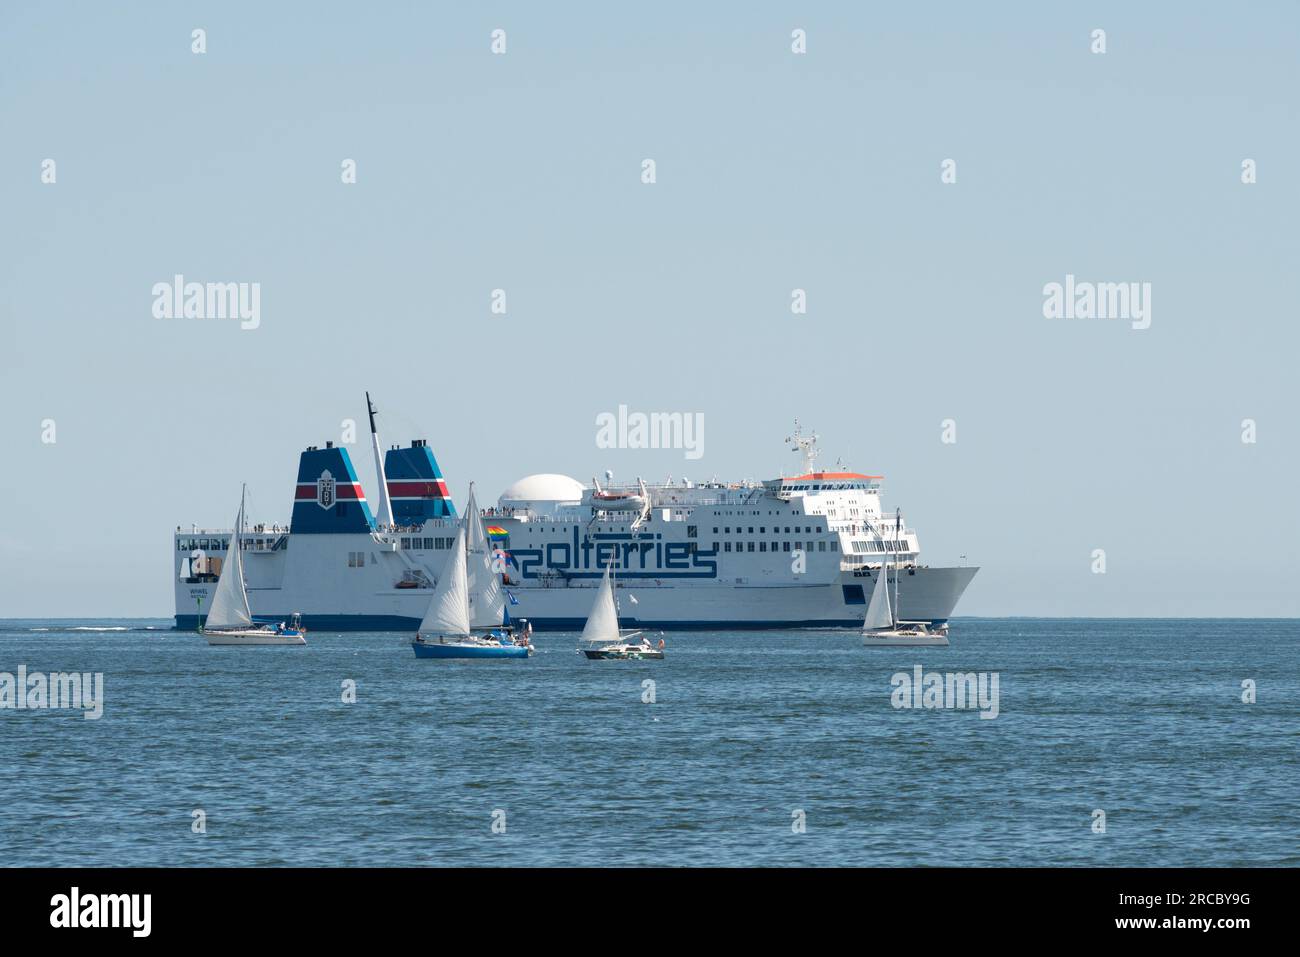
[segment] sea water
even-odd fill
[[[417,661],[402,634],[312,632],[305,647],[215,648],[160,621],[0,621],[0,672],[103,674],[102,716],[91,721],[77,708],[5,707],[0,711],[0,865],[1298,865],[1300,857],[1300,622],[1284,621],[958,619],[948,648],[868,649],[849,631],[667,633],[664,662],[591,662],[576,653],[576,634],[538,633],[536,655],[527,661]],[[958,707],[945,695],[900,700],[898,675],[996,675],[997,717],[973,699]]]

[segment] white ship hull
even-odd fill
[[[375,552],[378,562],[350,568],[347,555],[376,548],[370,536],[317,536],[302,544],[295,535],[292,547],[264,554],[245,552],[248,595],[254,617],[280,621],[299,611],[309,631],[368,630],[415,631],[428,607],[431,588],[395,588],[406,566],[390,552]],[[668,629],[861,628],[865,611],[862,577],[835,568],[821,581],[760,582],[761,570],[746,582],[641,578],[619,583],[620,621],[628,628]],[[508,606],[512,618],[526,618],[539,630],[581,631],[587,617],[599,578],[551,579],[545,584],[523,582],[506,587],[517,603]],[[937,625],[948,620],[977,567],[920,567],[900,574],[900,616]],[[176,627],[193,629],[208,604],[216,583],[176,581]],[[434,582],[441,552],[433,549],[416,561],[429,566],[428,581]]]

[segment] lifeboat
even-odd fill
[[[592,507],[607,511],[635,511],[640,513],[645,511],[649,503],[648,495],[644,493],[644,485],[641,492],[621,491],[617,492],[604,490],[597,481],[593,478],[594,491],[590,493],[589,503]]]

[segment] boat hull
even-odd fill
[[[949,641],[946,636],[933,634],[886,634],[868,634],[863,636],[862,642],[865,647],[949,647]]]
[[[653,649],[642,651],[637,650],[623,651],[609,651],[601,649],[581,649],[585,657],[590,660],[663,660],[665,656],[663,651]]]
[[[206,630],[202,632],[209,645],[218,646],[299,646],[307,644],[305,638],[302,634],[286,634],[256,631],[232,631],[226,632]]]
[[[462,645],[431,642],[411,642],[416,658],[449,659],[519,659],[528,657],[529,649],[523,646],[505,645]]]

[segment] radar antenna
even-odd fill
[[[819,438],[817,434],[804,435],[800,423],[796,417],[794,434],[785,438],[785,442],[793,446],[792,451],[802,456],[803,475],[813,472],[815,460],[819,452],[816,447]]]

